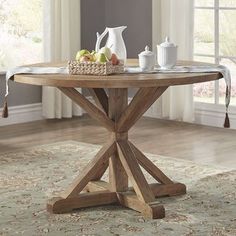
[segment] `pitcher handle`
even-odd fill
[[[107,27],[101,35],[97,32],[96,35],[97,35],[97,39],[96,43],[95,50],[97,53],[99,51],[101,42],[103,38],[104,38],[108,31],[108,29]]]

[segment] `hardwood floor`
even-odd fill
[[[188,160],[192,160],[197,163],[216,165],[232,168],[236,168],[236,131],[227,129],[202,126],[192,124],[148,118],[142,118],[130,132],[130,138],[141,150],[145,152],[174,157]],[[95,144],[102,144],[108,136],[106,130],[98,125],[95,121],[86,116],[81,117],[83,118],[78,118],[58,120],[46,120],[27,123],[8,126],[0,127],[0,159],[2,153],[25,149],[32,146],[50,143],[67,140],[72,140]]]

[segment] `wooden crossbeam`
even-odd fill
[[[144,217],[152,219],[160,219],[165,217],[165,211],[164,207],[160,203],[156,201],[151,203],[145,203],[139,200],[137,196],[136,195],[129,192],[126,192],[122,193],[117,193],[118,200],[120,204],[124,206],[132,209],[136,211],[141,212]]]
[[[110,156],[113,155],[116,150],[116,145],[113,141],[113,143],[109,143],[101,148],[100,150],[94,158],[84,169],[80,175],[76,178],[66,191],[65,191],[60,195],[64,198],[68,198],[78,196],[78,195],[85,187],[88,183],[89,181],[93,180],[100,168],[104,168]]]
[[[85,190],[90,192],[101,191],[105,191],[110,190],[110,187],[109,183],[105,182],[105,181],[100,180],[98,181],[90,181],[86,187]]]
[[[148,109],[164,92],[167,88],[168,87],[160,87],[156,88],[140,88],[128,106],[124,111],[122,115],[118,121],[117,128],[116,128],[118,132],[124,132],[129,130],[140,118]]]
[[[173,196],[175,196],[182,195],[186,193],[186,186],[184,184],[180,183],[164,184],[153,183],[149,185],[152,190],[152,191],[155,196],[156,197]]]
[[[128,143],[129,142],[123,141],[118,141],[117,143],[119,155],[119,157],[125,170],[133,185],[133,186],[138,198],[142,201],[147,203],[150,202],[154,201],[155,198],[143,174],[139,165],[131,148]]]
[[[98,107],[100,107],[107,115],[108,113],[108,97],[104,89],[100,88],[87,88],[87,89],[90,93]]]
[[[86,111],[91,117],[95,119],[99,122],[106,128],[111,131],[114,131],[114,122],[110,119],[109,119],[107,115],[99,109],[81,94],[75,89],[73,88],[68,88],[60,87],[57,89],[59,89],[73,101]]]
[[[109,164],[109,160],[106,160],[108,161],[104,162],[102,166],[101,165],[99,169],[98,169],[96,173],[91,180],[96,181],[100,180],[108,168]]]
[[[82,193],[77,196],[71,197],[73,198],[68,198],[66,199],[58,197],[50,199],[47,204],[47,210],[52,213],[59,214],[70,212],[73,210],[80,208],[89,207],[95,206],[106,205],[117,203],[117,195],[115,192],[103,191],[96,191],[98,192],[88,193]]]
[[[174,182],[166,176],[162,171],[149,160],[144,154],[129,141],[129,143],[140,165],[155,179],[159,182],[163,184],[171,184]]]

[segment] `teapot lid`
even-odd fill
[[[163,47],[175,47],[177,46],[172,43],[171,44],[170,40],[168,36],[165,38],[165,42],[161,43],[160,46]]]
[[[153,52],[149,50],[149,46],[146,46],[145,49],[146,50],[142,52],[138,55],[145,56],[152,56],[155,54]]]

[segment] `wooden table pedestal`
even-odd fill
[[[74,88],[64,87],[58,87],[61,91],[86,111],[91,116],[98,121],[110,132],[110,137],[107,143],[100,150],[94,158],[83,170],[80,174],[66,190],[58,197],[53,198],[48,201],[47,210],[53,213],[65,213],[80,208],[112,204],[119,204],[142,213],[143,216],[154,219],[165,217],[165,208],[157,201],[157,197],[182,195],[186,193],[186,185],[179,183],[175,183],[169,178],[156,166],[136,147],[128,140],[128,131],[136,122],[161,95],[168,87],[162,87],[156,87],[140,88],[130,103],[128,105],[128,88],[109,88],[107,94],[103,88],[88,88],[95,101],[96,106]],[[142,173],[141,165],[158,183],[149,184]],[[100,179],[109,167],[109,182],[105,182]],[[133,187],[128,187],[128,179],[129,179]]]

